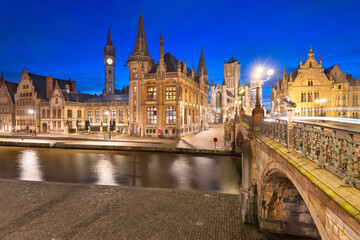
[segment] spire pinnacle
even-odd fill
[[[300,61],[300,65],[302,65],[302,56],[301,54]]]
[[[4,78],[3,72],[1,72],[1,76],[0,79],[3,80]]]
[[[161,29],[160,40],[161,41],[163,41],[163,34]]]
[[[197,71],[197,75],[200,76],[202,72],[205,75],[207,75],[207,71],[206,67],[205,62],[203,51],[203,45],[201,48],[201,53],[200,57]]]
[[[309,54],[308,52],[308,57],[314,56],[313,47],[312,49],[312,45],[311,43]]]
[[[143,19],[142,15],[142,11],[140,11],[140,15],[138,24],[138,28],[137,33],[135,45],[133,54],[136,55],[150,56],[149,55],[145,34]]]
[[[214,86],[214,79],[212,79],[212,83],[211,86]]]
[[[107,45],[112,45],[112,41],[110,29],[110,24],[109,26],[108,34],[107,41]]]

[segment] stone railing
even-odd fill
[[[278,142],[288,146],[288,140],[287,133],[288,135],[287,126],[287,122],[286,120],[274,119],[265,118],[262,122],[261,127],[261,132],[267,136],[277,141]]]
[[[316,163],[316,168],[328,170],[343,180],[342,185],[345,186],[355,186],[360,189],[360,131],[356,130],[338,127],[334,127],[329,125],[312,123],[297,121],[292,121],[292,127],[287,131],[287,122],[286,120],[272,119],[266,118],[262,120],[261,133],[287,146],[287,132],[291,135],[289,142],[291,149],[296,151],[305,157]]]

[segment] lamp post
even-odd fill
[[[27,112],[30,114],[34,114],[34,134],[36,137],[36,111],[34,106],[34,109],[31,109]]]
[[[271,69],[268,69],[266,73],[267,74],[267,78],[266,79],[262,79],[263,74],[264,70],[262,67],[257,67],[255,72],[254,79],[256,82],[256,102],[255,107],[252,112],[253,127],[256,131],[259,127],[261,122],[261,119],[264,115],[264,111],[261,106],[260,95],[260,89],[262,83],[263,85],[263,82],[268,81],[274,73],[275,72]]]

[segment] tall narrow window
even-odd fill
[[[157,124],[157,108],[155,107],[148,107],[147,110],[147,124]]]
[[[176,98],[176,87],[174,86],[167,86],[166,89],[166,100],[175,100]]]
[[[119,112],[119,123],[121,124],[125,123],[125,113],[124,109],[120,109]]]
[[[95,111],[95,121],[96,123],[100,123],[100,111],[101,110],[97,109]]]
[[[116,110],[115,109],[111,109],[110,113],[111,111],[111,119],[112,121],[116,121]]]
[[[170,107],[167,107],[166,110],[166,124],[168,125],[172,125],[176,124],[176,107],[174,106]]]
[[[156,101],[156,87],[150,86],[152,87],[147,87],[147,101]]]
[[[92,123],[93,117],[93,115],[92,110],[88,110],[88,119],[89,123]]]

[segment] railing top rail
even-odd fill
[[[297,124],[301,124],[311,126],[322,128],[324,128],[332,130],[346,132],[350,134],[359,135],[360,135],[360,130],[358,130],[350,128],[343,127],[337,126],[333,126],[328,124],[322,123],[315,123],[304,121],[293,120],[292,122]]]

